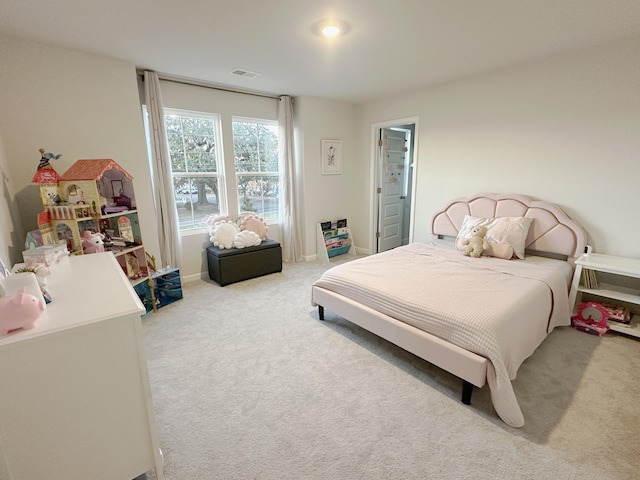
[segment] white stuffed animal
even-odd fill
[[[463,239],[460,246],[464,247],[463,252],[464,256],[469,256],[477,258],[481,256],[483,252],[489,248],[489,244],[485,237],[487,232],[487,227],[476,225],[470,230],[471,238]]]

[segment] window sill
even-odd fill
[[[197,229],[184,230],[180,232],[180,237],[188,237],[206,235],[208,236],[209,232],[208,228],[201,228]],[[274,227],[278,227],[282,222],[267,222],[267,227],[271,228]]]
[[[202,229],[195,229],[185,230],[180,232],[180,237],[185,237],[200,236],[204,234],[207,235],[208,233],[208,229],[204,228],[200,228]]]

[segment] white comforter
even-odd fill
[[[463,256],[460,252],[426,244],[416,243],[335,266],[326,272],[314,285],[333,291],[487,358],[489,362],[487,381],[496,413],[509,425],[520,428],[525,422],[511,384],[521,363],[530,356],[555,326],[571,324],[568,303],[568,279],[571,269],[567,263],[534,257],[526,260],[503,260],[489,257],[473,258]]]

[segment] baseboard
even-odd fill
[[[195,274],[187,275],[183,277],[182,278],[183,283],[187,283],[192,282],[199,280],[208,280],[209,278],[208,272],[201,272]]]
[[[210,280],[209,275],[207,271],[204,271],[199,273],[188,275],[181,277],[183,283],[188,283],[193,282],[199,280]],[[312,262],[317,260],[317,254],[313,254],[311,255],[307,255],[303,256],[303,262]]]

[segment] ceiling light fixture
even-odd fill
[[[350,28],[349,24],[341,20],[323,20],[315,23],[312,27],[312,31],[317,35],[327,37],[334,37],[346,34]]]

